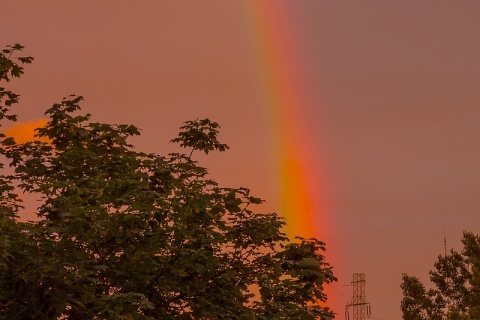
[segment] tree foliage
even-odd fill
[[[82,114],[80,108],[81,96],[68,96],[45,112],[49,120],[46,126],[38,129],[36,136],[48,138],[48,142],[34,141],[18,144],[11,138],[1,136],[1,152],[15,173],[0,176],[0,319],[152,319],[322,319],[334,316],[324,304],[327,298],[323,290],[324,285],[336,280],[323,255],[324,243],[315,239],[298,238],[292,243],[281,230],[285,223],[276,213],[255,213],[252,208],[264,201],[251,195],[248,188],[224,188],[208,177],[208,171],[191,158],[193,151],[225,151],[228,147],[217,140],[219,125],[207,119],[186,122],[177,138],[172,141],[190,149],[188,155],[174,152],[164,156],[158,154],[137,152],[128,140],[141,132],[134,126],[91,122],[89,114]],[[0,60],[1,80],[6,81],[23,73],[20,63],[31,63],[32,57],[12,57],[24,47],[16,44],[2,51]],[[40,219],[35,222],[21,222],[17,219],[21,204],[14,185],[22,192],[40,199],[37,213]],[[18,96],[0,87],[1,117],[13,121],[17,118],[9,113],[9,107],[18,101]]]
[[[453,250],[447,256],[439,256],[437,262],[434,264],[435,270],[430,271],[430,279],[436,288],[427,290],[418,278],[406,275],[403,276],[402,288],[404,297],[401,304],[404,319],[409,320],[433,320],[437,319],[464,320],[480,319],[480,236],[474,234],[470,232],[465,232],[463,236],[462,242],[464,246],[460,253]]]

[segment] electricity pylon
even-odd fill
[[[365,293],[365,284],[366,282],[364,273],[354,273],[353,276],[352,287],[353,285],[353,297],[346,306],[345,311],[345,319],[349,320],[349,310],[352,306],[353,312],[353,320],[362,320],[366,319],[366,316],[371,316],[371,310],[370,303],[367,301]]]

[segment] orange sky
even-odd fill
[[[480,3],[476,1],[359,1],[355,2],[274,0],[286,9],[288,19],[283,25],[295,39],[296,62],[290,66],[301,83],[308,110],[303,110],[303,120],[310,133],[313,157],[323,158],[323,184],[328,188],[328,217],[331,228],[327,248],[339,257],[334,264],[339,286],[332,289],[338,319],[342,319],[344,307],[351,295],[349,284],[353,273],[365,272],[367,277],[367,296],[372,306],[372,319],[400,320],[401,274],[407,272],[426,279],[436,257],[443,252],[443,219],[449,246],[459,248],[462,229],[480,233],[480,125],[480,40]],[[168,153],[174,147],[168,143],[184,120],[208,117],[222,125],[221,140],[230,145],[230,151],[200,159],[222,185],[246,186],[268,201],[265,210],[281,211],[278,199],[279,179],[272,168],[277,159],[271,143],[281,135],[272,130],[272,110],[267,109],[259,84],[258,53],[251,37],[252,26],[239,2],[178,0],[126,2],[100,1],[67,2],[51,0],[41,2],[20,0],[2,4],[4,15],[0,21],[0,46],[17,42],[26,46],[26,53],[35,57],[34,63],[26,68],[25,76],[9,84],[10,89],[21,94],[21,104],[16,111],[22,121],[34,121],[43,117],[43,112],[66,95],[73,93],[85,96],[84,111],[92,113],[94,121],[135,124],[143,129],[143,135],[134,141],[140,151]]]
[[[31,121],[26,121],[18,122],[8,126],[5,133],[7,137],[13,137],[17,143],[24,143],[30,141],[36,140],[45,141],[45,137],[41,139],[37,137],[35,137],[36,133],[35,129],[43,127],[46,125],[47,121],[46,119],[39,119]]]

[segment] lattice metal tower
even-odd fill
[[[370,303],[367,301],[365,293],[365,284],[366,282],[364,273],[354,273],[353,276],[352,287],[353,285],[353,296],[349,303],[346,305],[345,312],[345,319],[348,320],[350,319],[349,310],[352,306],[353,312],[353,320],[362,320],[366,319],[366,316],[371,316],[371,310]]]

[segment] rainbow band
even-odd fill
[[[319,146],[314,145],[313,135],[308,125],[309,121],[308,113],[315,108],[307,98],[309,83],[301,73],[305,70],[301,56],[296,50],[302,47],[297,42],[291,27],[295,24],[291,17],[289,4],[294,2],[270,0],[251,0],[242,2],[247,12],[250,30],[250,36],[253,40],[260,87],[275,140],[273,142],[276,169],[275,176],[281,177],[278,203],[280,203],[281,213],[287,221],[286,233],[291,238],[297,235],[307,238],[315,237],[329,244],[332,232],[325,219],[326,208],[324,198],[326,194],[320,169],[322,164],[317,154]],[[337,299],[330,294],[329,288],[324,288],[329,298],[327,304],[339,310]],[[329,254],[329,261],[333,260]]]
[[[318,165],[313,152],[314,148],[311,144],[312,139],[304,117],[309,106],[307,102],[305,91],[306,86],[302,77],[300,55],[294,51],[298,46],[292,33],[288,17],[288,7],[286,2],[248,0],[245,6],[250,23],[250,31],[253,41],[260,81],[259,85],[270,116],[270,125],[275,133],[274,150],[276,157],[276,172],[281,178],[281,190],[279,195],[281,206],[281,213],[287,220],[287,226],[286,231],[289,236],[300,235],[304,237],[316,237],[321,236],[321,232],[316,228],[322,209],[322,202],[319,198],[320,192],[317,180],[319,176]]]

